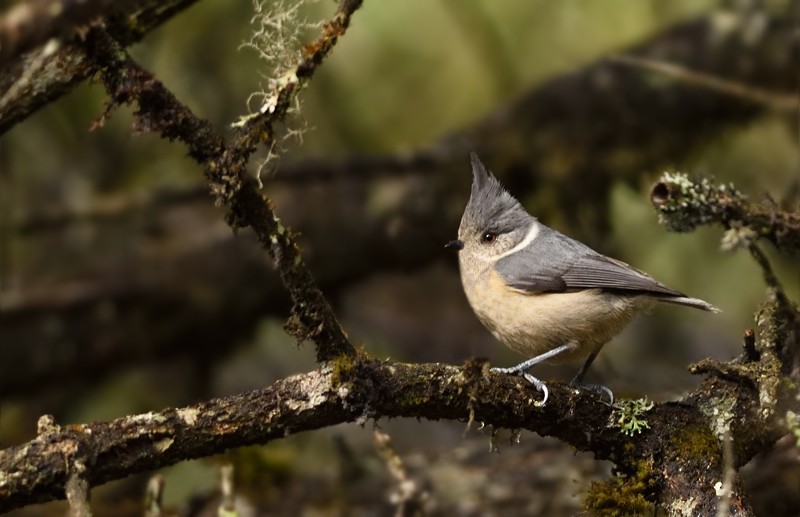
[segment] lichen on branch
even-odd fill
[[[746,244],[758,238],[764,238],[770,241],[780,250],[792,254],[800,254],[800,211],[791,211],[782,209],[774,204],[765,202],[757,203],[752,202],[731,184],[714,184],[710,179],[692,180],[686,174],[668,172],[663,174],[657,183],[652,187],[650,197],[659,217],[659,221],[672,231],[683,232],[693,231],[698,225],[719,224],[733,232],[726,235],[727,247],[734,247],[744,240]]]

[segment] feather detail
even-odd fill
[[[700,299],[683,296],[677,297],[665,297],[667,296],[655,298],[660,301],[663,302],[692,307],[714,313],[719,313],[723,311],[711,304]]]

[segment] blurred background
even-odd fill
[[[667,234],[649,205],[649,188],[666,169],[733,183],[751,198],[797,209],[800,185],[799,110],[781,110],[612,59],[620,53],[661,61],[779,95],[797,96],[800,5],[795,1],[529,0],[366,0],[345,36],[303,92],[275,150],[262,150],[251,164],[285,223],[300,233],[305,257],[352,339],[373,355],[404,361],[461,363],[476,355],[506,367],[523,359],[498,344],[473,316],[461,289],[456,258],[442,248],[455,235],[471,182],[468,152],[473,149],[529,211],[551,226],[646,271],[671,286],[721,307],[721,316],[664,306],[638,321],[602,351],[588,380],[608,385],[619,397],[677,398],[696,383],[685,366],[704,357],[733,358],[765,292],[759,268],[746,254],[720,251],[721,228],[705,228],[690,234]],[[234,236],[208,194],[203,174],[181,146],[132,129],[131,108],[117,110],[100,130],[88,131],[105,106],[102,86],[85,83],[0,136],[0,447],[31,440],[39,416],[50,412],[60,424],[115,418],[261,387],[290,374],[315,369],[313,345],[297,345],[282,330],[289,302],[268,259],[247,230]],[[467,430],[464,423],[380,420],[412,475],[428,492],[428,511],[443,515],[574,515],[591,480],[608,478],[611,466],[577,454],[555,441],[524,433],[519,446],[499,438],[500,454],[490,452],[490,431]],[[240,503],[261,515],[391,515],[392,481],[373,444],[372,422],[324,430],[165,469],[165,506],[186,516],[214,512],[220,463],[234,462]],[[268,88],[275,71],[244,44],[252,38],[253,3],[202,0],[146,36],[130,53],[192,109],[221,130],[259,104],[248,96]],[[766,458],[748,474],[758,509],[772,515],[798,514],[797,497],[774,498],[773,492],[798,482],[798,462]],[[140,515],[146,474],[93,490],[96,515]],[[335,2],[304,2],[289,34],[269,36],[292,50],[315,35],[314,23],[330,18]],[[793,300],[800,299],[798,259],[767,251]],[[63,502],[17,510],[13,515],[63,514]],[[541,369],[544,379],[569,380],[580,365]],[[293,2],[266,2],[263,7],[285,9]]]

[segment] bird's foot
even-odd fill
[[[491,371],[501,373],[522,375],[526,380],[534,385],[537,389],[543,393],[543,398],[541,405],[545,404],[549,395],[549,391],[544,382],[537,378],[527,372],[531,367],[556,356],[564,352],[576,349],[578,345],[574,342],[569,342],[525,361],[515,366],[506,368],[492,368]]]
[[[525,369],[519,367],[523,365],[516,365],[518,366],[507,368],[492,368],[491,371],[494,372],[515,375],[520,375],[529,382],[535,386],[538,391],[542,392],[543,398],[540,404],[544,406],[549,396],[549,391],[545,383],[531,374],[523,370]]]
[[[588,390],[596,393],[600,395],[601,401],[605,402],[603,399],[603,394],[607,395],[609,400],[608,405],[613,405],[615,399],[612,391],[607,387],[603,385],[597,384],[586,384],[578,382],[574,380],[569,383],[573,388],[582,389]]]

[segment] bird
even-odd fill
[[[543,393],[542,404],[546,403],[549,392],[545,383],[527,371],[541,362],[585,361],[570,384],[607,394],[613,405],[613,392],[605,386],[582,383],[585,374],[603,346],[625,328],[638,314],[650,310],[658,301],[719,313],[718,308],[701,299],[690,297],[658,281],[648,274],[621,261],[604,255],[584,244],[545,225],[528,213],[483,164],[475,152],[470,154],[472,174],[471,192],[458,229],[458,238],[447,243],[444,247],[457,251],[461,281],[469,304],[482,324],[501,342],[528,359],[513,367],[491,369],[496,372],[521,375]]]

